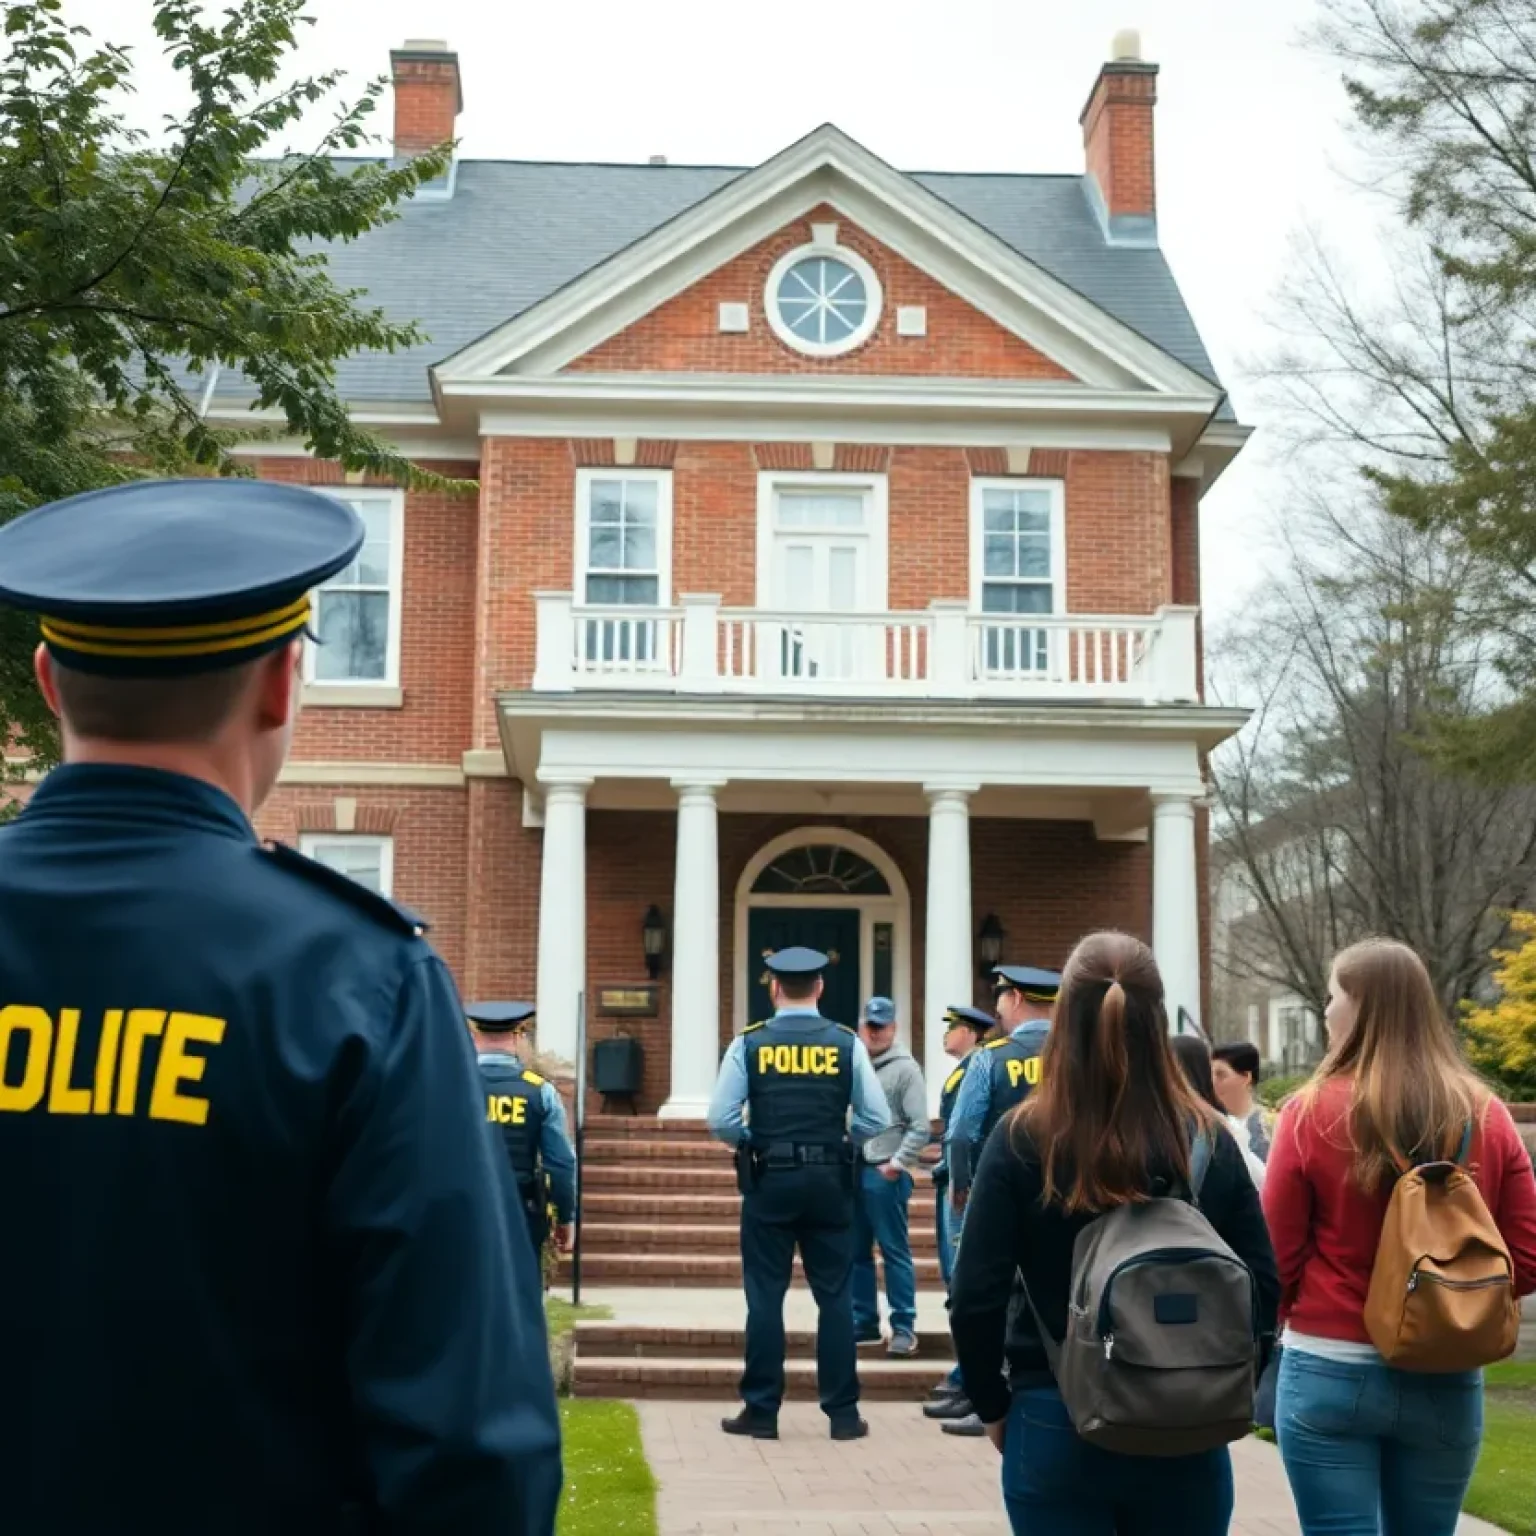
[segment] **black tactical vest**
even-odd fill
[[[523,1069],[515,1062],[508,1060],[504,1063],[479,1063],[486,1096],[486,1119],[500,1135],[519,1186],[534,1183],[537,1173],[539,1147],[544,1115],[541,1091],[545,1080],[537,1074]]]
[[[761,1149],[773,1144],[832,1145],[847,1141],[847,1114],[853,1091],[853,1051],[858,1036],[846,1027],[822,1020],[810,1028],[791,1028],[777,1021],[751,1026],[744,1035],[752,1145]]]
[[[990,1074],[990,1101],[979,1144],[983,1144],[993,1128],[1006,1113],[1024,1100],[1040,1079],[1041,1059],[1046,1033],[1044,1029],[1033,1029],[1022,1039],[1007,1037],[984,1046],[986,1067]]]

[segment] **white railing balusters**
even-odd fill
[[[1147,703],[1190,703],[1198,699],[1196,609],[1170,606],[1143,617],[970,612],[963,600],[936,600],[924,611],[898,613],[825,613],[723,608],[713,595],[683,595],[677,608],[574,605],[568,593],[537,593],[535,691],[623,688],[678,692],[956,698],[1120,698]]]

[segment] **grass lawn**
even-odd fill
[[[1536,1362],[1507,1362],[1486,1370],[1485,1435],[1479,1463],[1465,1503],[1466,1510],[1518,1536],[1536,1536]]]
[[[611,1319],[612,1313],[611,1308],[599,1305],[572,1306],[572,1302],[546,1292],[546,1315],[548,1331],[553,1339],[570,1333],[576,1321],[599,1321]]]
[[[564,1399],[560,1404],[564,1443],[565,1484],[556,1536],[656,1536],[655,1480],[642,1450],[637,1412],[631,1403],[596,1399]]]

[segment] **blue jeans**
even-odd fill
[[[949,1201],[948,1184],[935,1187],[936,1234],[938,1254],[942,1280],[947,1291],[951,1282],[958,1237],[958,1223]],[[961,1383],[959,1369],[957,1364],[945,1379],[957,1388]]]
[[[1453,1536],[1482,1439],[1483,1399],[1481,1372],[1423,1375],[1394,1370],[1381,1363],[1335,1361],[1287,1348],[1282,1355],[1276,1405],[1277,1437],[1305,1536]]]
[[[854,1254],[852,1281],[855,1335],[868,1337],[879,1332],[879,1308],[872,1248],[878,1243],[884,1263],[886,1290],[892,1330],[916,1332],[916,1288],[908,1225],[908,1204],[914,1181],[905,1172],[897,1180],[887,1180],[874,1165],[861,1167],[861,1183],[855,1211]]]
[[[1233,1512],[1234,1494],[1230,1456],[1226,1448],[1177,1458],[1127,1456],[1085,1444],[1076,1434],[1058,1391],[1053,1387],[1015,1392],[1009,1417],[1002,1467],[1002,1492],[1014,1536],[1226,1536]]]

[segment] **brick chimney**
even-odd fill
[[[1126,29],[1114,36],[1110,60],[1102,68],[1079,121],[1083,129],[1087,172],[1113,237],[1156,240],[1156,212],[1154,157],[1154,114],[1158,66],[1142,61],[1140,33]]]
[[[410,40],[391,53],[395,106],[393,145],[396,157],[407,158],[438,147],[454,138],[455,119],[462,110],[463,100],[458,56],[443,41]]]

